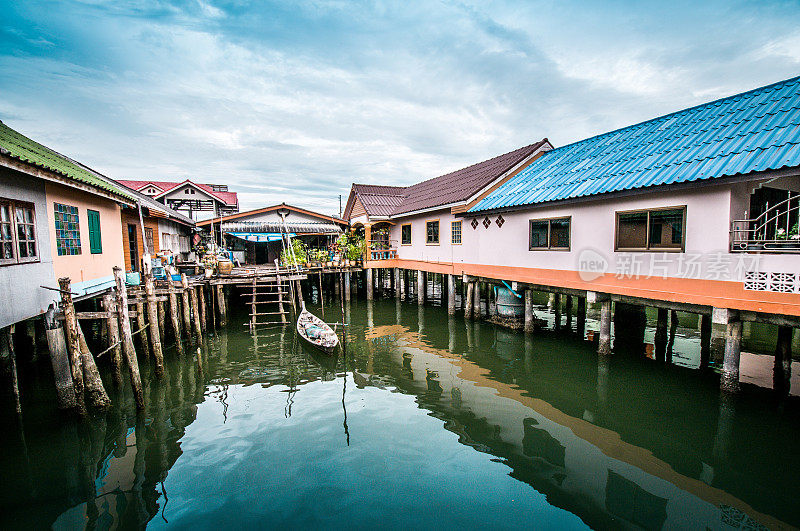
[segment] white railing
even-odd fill
[[[739,252],[758,251],[800,253],[800,235],[798,235],[798,217],[800,213],[800,195],[794,195],[772,206],[767,203],[764,212],[755,218],[735,220],[731,222],[730,236],[731,252]]]

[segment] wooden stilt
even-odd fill
[[[71,282],[69,278],[65,277],[59,279],[59,285],[61,292],[62,305],[65,319],[65,330],[67,349],[69,355],[71,372],[72,376],[76,399],[76,408],[80,416],[85,416],[87,412],[84,398],[85,392],[83,377],[82,360],[78,330],[78,326],[72,299]]]
[[[198,301],[200,313],[200,317],[201,329],[205,333],[207,329],[207,316],[206,305],[205,288],[203,284],[197,286]]]
[[[351,299],[351,274],[349,271],[342,273],[344,285],[343,290],[345,301],[349,302]]]
[[[552,294],[553,298],[554,322],[554,329],[558,331],[562,329],[562,314],[561,299],[561,295],[557,293]]]
[[[149,357],[151,353],[146,327],[147,324],[145,304],[143,303],[136,303],[136,310],[137,314],[136,319],[136,328],[141,331],[138,334],[139,338],[145,357]]]
[[[15,412],[20,420],[22,414],[16,360],[13,344],[12,337],[14,325],[0,329],[0,364],[2,364],[2,369],[4,373],[4,380],[8,381],[13,399]]]
[[[473,305],[472,312],[474,320],[480,320],[482,316],[481,313],[481,298],[482,294],[481,291],[482,283],[478,281],[473,281],[473,300],[472,298]]]
[[[188,293],[191,309],[193,329],[193,336],[199,341],[202,337],[202,331],[197,296],[197,291],[193,288],[188,288]]]
[[[469,320],[473,320],[473,309],[474,287],[474,283],[470,281],[465,283],[466,294],[465,299],[465,309],[464,311],[465,319]]]
[[[31,350],[30,361],[35,364],[38,360],[38,346],[36,332],[36,322],[34,319],[30,319],[25,322],[25,332],[31,346]]]
[[[170,285],[170,290],[168,294],[170,313],[170,320],[174,335],[175,342],[178,355],[183,355],[183,346],[182,337],[179,314],[177,295],[174,288]]]
[[[447,274],[447,310],[449,315],[455,315],[455,279],[453,274]]]
[[[667,345],[666,356],[666,363],[672,363],[673,351],[675,339],[676,332],[679,322],[677,311],[671,309],[670,314],[670,324],[669,337]]]
[[[401,294],[400,283],[401,285],[400,274],[400,268],[393,268],[393,287],[394,295],[396,299],[400,299]]]
[[[709,364],[711,352],[711,344],[712,322],[711,316],[703,314],[704,315],[700,315],[700,341],[701,345],[700,356],[700,368],[704,370],[709,369]]]
[[[224,295],[223,286],[218,284],[215,287],[218,309],[219,309],[220,325],[223,327],[227,325],[227,308],[225,299]]]
[[[793,328],[786,326],[779,326],[777,332],[777,337],[774,364],[773,381],[773,386],[776,391],[784,396],[789,394],[791,382],[792,344]]]
[[[417,270],[417,300],[418,304],[422,305],[425,303],[426,295],[425,271]]]
[[[192,339],[192,324],[188,282],[186,275],[182,273],[181,276],[181,284],[182,288],[181,295],[182,309],[183,325],[183,329],[188,338]]]
[[[128,305],[127,292],[124,274],[121,268],[117,266],[113,268],[116,287],[116,305],[119,317],[119,326],[122,336],[122,352],[129,370],[136,407],[140,411],[144,409],[144,398],[142,384],[136,354],[133,343]]]
[[[527,333],[532,333],[534,330],[534,315],[533,292],[531,289],[524,289],[524,331]]]
[[[566,320],[566,329],[571,332],[572,328],[573,308],[573,296],[566,296],[565,306]]]
[[[373,292],[373,268],[369,268],[365,270],[366,280],[365,284],[366,286],[366,296],[367,300],[373,300],[374,297]]]
[[[300,280],[296,280],[295,283],[296,287],[296,291],[299,305],[299,307],[303,307],[304,305],[304,301],[302,291],[302,286]]]
[[[117,389],[121,389],[123,384],[122,373],[122,359],[120,341],[119,323],[117,317],[117,310],[114,298],[110,295],[105,295],[102,300],[102,305],[105,312],[109,315],[106,320],[106,324],[108,331],[108,347],[111,348],[109,354],[111,362],[112,381]]]
[[[599,335],[598,352],[602,355],[606,355],[611,354],[611,333],[612,311],[612,300],[605,300],[601,302],[600,324]]]
[[[154,283],[151,270],[147,270],[144,276],[145,288],[145,292],[147,300],[147,308],[149,324],[149,332],[150,344],[155,362],[155,374],[157,378],[162,378],[164,374],[164,362],[160,329],[162,325],[158,315],[158,307],[155,294]],[[145,335],[143,331],[141,335]]]
[[[76,407],[76,397],[74,389],[64,333],[59,321],[55,319],[55,308],[52,304],[45,316],[45,330],[55,382],[57,403],[59,409],[70,409]]]
[[[159,326],[160,339],[162,346],[165,341],[165,336],[167,323],[166,316],[166,303],[163,301],[157,301],[158,316]]]
[[[104,409],[110,406],[111,402],[105,389],[101,378],[93,357],[90,351],[80,324],[77,327],[82,358],[83,380],[84,380],[85,390],[87,400],[92,407],[100,409]]]

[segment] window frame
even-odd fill
[[[406,224],[402,224],[401,227],[400,242],[402,246],[411,246],[413,243],[413,238],[412,223],[408,223]],[[408,243],[404,243],[403,238],[403,228],[407,226],[408,228],[409,226],[409,238]]]
[[[441,239],[441,225],[440,220],[441,219],[437,218],[432,220],[426,220],[425,224],[426,238],[426,245],[435,246],[440,245]],[[432,223],[436,223],[437,228],[436,233],[437,231],[437,238],[435,242],[428,241],[428,225]]]
[[[529,230],[528,237],[529,251],[548,251],[571,252],[572,234],[572,215],[547,218],[541,218],[529,219]],[[569,223],[569,241],[567,247],[551,247],[550,242],[552,230],[552,221],[561,221],[566,219]],[[547,246],[539,247],[534,247],[531,245],[532,227],[533,223],[542,223],[547,221]]]
[[[9,208],[9,222],[11,233],[11,238],[10,242],[12,247],[13,258],[0,258],[0,266],[5,266],[40,262],[40,240],[37,225],[36,211],[35,204],[27,201],[20,201],[12,199],[0,198],[0,204],[6,204]],[[25,240],[26,243],[32,241],[34,242],[36,249],[36,256],[20,258],[19,249],[18,226],[16,216],[16,211],[18,206],[24,208],[31,208],[33,220],[32,223],[25,222],[24,225],[32,225],[33,231],[33,240]]]
[[[56,246],[56,256],[81,256],[83,253],[83,245],[80,227],[80,207],[73,205],[56,201],[53,201],[53,212],[55,216],[58,205],[69,208],[74,208],[76,213],[71,215],[75,216],[77,228],[73,230],[77,233],[77,253],[73,254],[64,254],[60,253],[58,244],[59,240],[57,223],[60,221],[54,219],[53,229]]]
[[[451,221],[451,245],[461,245],[463,241],[463,221],[459,220],[455,221]],[[457,224],[459,228],[459,242],[454,241],[454,233],[453,229]]]
[[[621,211],[615,211],[614,238],[614,252],[652,252],[685,253],[686,240],[687,205],[676,205],[672,206],[627,210]],[[670,210],[680,210],[682,214],[681,235],[682,233],[681,243],[680,247],[652,247],[650,240],[651,220],[651,213],[666,211]],[[631,214],[636,214],[639,213],[647,213],[647,218],[645,230],[646,240],[645,248],[625,247],[619,247],[619,221],[620,215]]]

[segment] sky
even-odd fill
[[[0,120],[22,133],[115,179],[193,180],[227,185],[238,193],[242,211],[283,202],[336,215],[352,183],[406,185],[440,175],[547,138],[557,146],[719,98],[800,75],[800,2],[674,1],[670,2],[558,1],[526,2],[474,1],[276,1],[158,0],[0,1]]]

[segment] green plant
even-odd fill
[[[364,238],[355,237],[347,244],[346,251],[346,255],[347,259],[352,260],[357,260],[362,259],[366,248],[366,244]]]
[[[308,250],[305,243],[298,239],[292,239],[290,248],[283,249],[280,258],[281,264],[287,266],[300,265],[305,264],[308,260]]]

